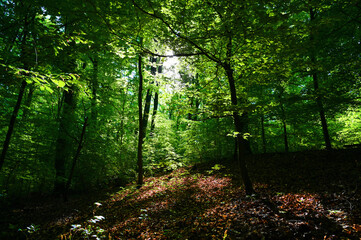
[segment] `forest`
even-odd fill
[[[0,213],[0,239],[301,239],[361,239],[361,2],[357,0],[134,0],[109,1],[101,0],[1,0],[0,5]]]

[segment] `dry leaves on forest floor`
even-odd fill
[[[40,208],[29,216],[24,213],[20,216],[28,217],[27,225],[31,223],[30,229],[23,227],[23,234],[30,239],[168,239],[344,239],[361,239],[360,203],[360,193],[349,194],[344,191],[330,193],[326,192],[288,191],[279,192],[282,187],[275,184],[255,182],[256,196],[246,196],[242,188],[235,184],[229,171],[223,167],[213,167],[209,165],[198,171],[193,171],[194,168],[183,168],[162,176],[146,178],[143,186],[139,189],[130,184],[111,193],[89,206],[86,202],[77,201],[77,211],[68,211],[70,206],[75,207],[75,201],[65,208],[65,205]],[[40,218],[50,211],[62,211],[63,208],[68,210],[59,217],[40,221]]]

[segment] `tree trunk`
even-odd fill
[[[25,100],[23,110],[22,121],[25,121],[27,117],[28,113],[30,109],[31,104],[33,95],[35,88],[33,83],[31,84],[30,84],[28,88],[28,92]]]
[[[91,111],[90,122],[92,123],[93,127],[96,126],[97,115],[98,115],[96,107],[97,103],[97,99],[98,81],[98,61],[97,57],[93,57],[95,58],[90,58],[93,64],[93,70],[91,86],[92,93],[91,106]]]
[[[158,108],[158,91],[155,91],[155,94],[153,102],[153,110],[151,123],[150,134],[154,134],[153,133],[155,126],[155,120]],[[162,73],[162,66],[158,66],[158,68],[152,65],[151,68],[151,72],[154,77],[156,75],[156,71],[158,71],[158,73]],[[157,62],[157,58],[153,57],[151,59],[152,64],[153,63]],[[156,81],[156,86],[158,86],[158,84]]]
[[[148,89],[147,92],[145,100],[145,104],[143,118],[143,134],[144,132],[142,141],[144,142],[144,138],[146,137],[146,131],[148,123],[150,108],[151,99],[152,93],[150,89]]]
[[[146,135],[146,130],[148,125],[150,109],[152,93],[153,92],[149,89],[148,88],[145,100],[145,104],[143,118],[143,131],[144,133],[143,138],[143,142]],[[151,73],[154,77],[156,75],[157,69],[156,67],[152,65],[151,68]],[[151,57],[151,63],[156,63],[157,59],[155,57]],[[158,95],[156,92],[156,97],[157,103],[158,105]],[[152,123],[150,124],[153,124],[154,119],[152,119]],[[153,109],[153,115],[154,113],[154,107]],[[153,83],[154,82],[150,83],[153,84]],[[155,112],[156,114],[156,109]]]
[[[315,93],[317,94],[316,99],[316,101],[318,108],[321,121],[323,133],[325,144],[327,150],[331,150],[332,148],[332,147],[329,134],[327,122],[325,115],[324,109],[321,96],[319,96],[318,76],[316,72],[313,75],[313,80]]]
[[[235,163],[238,163],[238,142],[237,138],[234,138],[235,141],[234,146],[234,152],[233,159]]]
[[[154,132],[155,124],[155,120],[158,108],[158,92],[155,92],[154,100],[153,105],[153,110],[151,123],[151,127],[150,132],[152,133]]]
[[[64,100],[61,117],[60,117],[58,137],[56,142],[55,159],[55,168],[56,174],[54,186],[54,192],[58,194],[63,194],[65,189],[66,178],[65,173],[65,167],[66,163],[69,153],[69,149],[71,145],[71,141],[69,135],[70,135],[71,125],[73,121],[73,115],[75,106],[74,99],[74,95],[73,88],[71,88],[64,92]]]
[[[171,108],[167,111],[169,111],[168,118],[169,116],[169,120],[173,120],[173,109]]]
[[[241,133],[243,128],[242,124],[241,119],[236,109],[233,112],[233,116],[235,127],[235,131],[239,133],[237,134],[238,154],[238,160],[240,167],[242,179],[245,186],[246,194],[251,195],[254,191],[252,183],[249,177],[248,172],[246,165],[246,159],[250,154],[249,150],[247,149],[247,145],[246,141]],[[233,70],[229,64],[224,64],[224,68],[226,72],[230,88],[231,96],[231,100],[233,107],[237,108],[238,103],[237,102],[237,95],[236,91],[234,78],[233,74]]]
[[[285,152],[287,153],[289,152],[288,139],[287,132],[287,128],[286,121],[284,120],[282,120],[283,130],[284,134],[284,138]]]
[[[288,153],[289,151],[288,138],[287,131],[286,116],[284,108],[281,102],[282,121],[282,124],[283,128],[284,138],[285,152]]]
[[[198,98],[196,95],[195,100],[195,104],[196,112],[193,118],[195,120],[199,119],[198,118],[198,111],[200,104],[199,96]],[[199,81],[198,76],[199,78],[198,72],[195,77],[195,86],[197,90],[198,92],[199,90]]]
[[[323,105],[322,100],[322,98],[319,93],[319,87],[317,70],[316,69],[312,69],[312,75],[314,87],[315,95],[316,93],[316,102],[318,109],[320,117],[323,133],[325,144],[325,146],[327,150],[331,150],[332,148],[326,119]],[[315,29],[311,28],[310,39],[312,48],[311,53],[310,52],[312,65],[315,66],[316,64],[316,49],[314,45],[314,30]],[[315,19],[315,11],[312,9],[310,9],[310,14],[311,24]]]
[[[144,132],[143,134],[143,127],[144,125],[142,119],[142,97],[143,85],[142,64],[142,58],[140,54],[139,53],[138,66],[139,81],[138,98],[138,102],[139,120],[138,141],[138,147],[137,164],[138,170],[137,168],[138,174],[137,184],[140,188],[143,184],[143,154],[142,149]]]
[[[65,188],[63,198],[64,196],[64,202],[66,202],[68,200],[67,195],[72,179],[76,164],[80,154],[80,150],[81,152],[84,137],[86,128],[87,126],[87,122],[88,118],[86,117],[85,117],[83,126],[77,150],[73,159],[72,165],[67,182]]]
[[[2,168],[4,163],[7,151],[8,150],[11,138],[14,128],[15,124],[19,109],[20,109],[21,103],[24,93],[27,83],[24,79],[21,84],[18,96],[17,101],[14,108],[10,121],[8,129],[5,140],[3,146],[2,152],[0,158],[0,172]]]
[[[122,157],[122,153],[123,153],[122,149],[123,147],[123,143],[125,131],[124,121],[125,111],[125,107],[127,99],[127,95],[125,90],[124,94],[124,98],[122,104],[122,115],[120,125],[120,129],[118,129],[117,139],[118,143],[120,139],[120,153],[119,160],[121,163]],[[119,133],[120,131],[120,135],[119,137]]]
[[[266,141],[265,134],[264,121],[264,117],[262,114],[261,119],[261,129],[262,143],[263,153],[266,153]]]
[[[14,109],[11,116],[8,129],[3,145],[3,147],[0,158],[0,170],[1,172],[3,166],[10,143],[14,128],[15,124],[24,94],[27,84],[26,79],[22,80],[16,104],[15,103]],[[22,38],[20,48],[21,48],[20,61],[24,64],[23,69],[28,69],[29,65],[25,59],[27,58],[26,52],[25,47],[26,49],[26,41],[28,37],[29,31],[29,24],[35,19],[35,15],[31,16],[31,17],[27,15],[31,12],[27,12],[25,17],[24,18],[24,26]],[[23,6],[22,2],[21,5]]]

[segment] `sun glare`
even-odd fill
[[[164,72],[165,76],[171,78],[171,79],[175,79],[180,78],[179,71],[179,62],[180,64],[178,57],[167,57],[164,62],[163,64],[164,68]],[[166,55],[172,55],[175,53],[171,50],[166,52]]]

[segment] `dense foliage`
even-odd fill
[[[360,118],[361,8],[359,1],[330,0],[317,1],[279,0],[266,1],[196,0],[183,1],[136,0],[114,1],[93,0],[89,1],[7,0],[0,3],[0,85],[0,138],[2,145],[0,160],[0,201],[37,194],[61,194],[67,201],[67,193],[98,189],[107,184],[124,184],[137,179],[138,187],[143,184],[143,177],[177,169],[192,163],[216,160],[237,162],[247,195],[255,192],[246,165],[255,153],[288,152],[325,149],[329,151],[359,144],[361,124]]]

